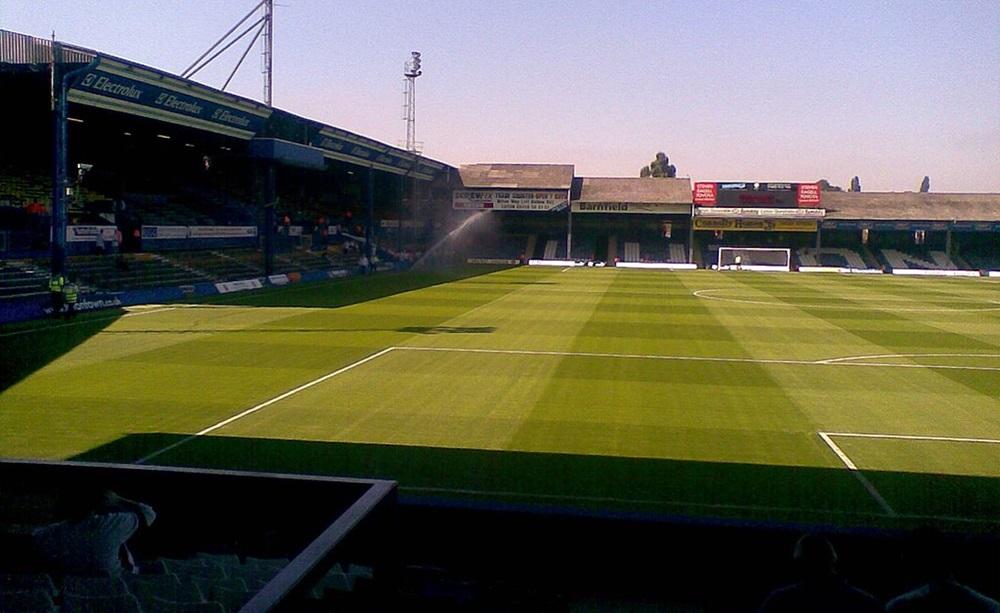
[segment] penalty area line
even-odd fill
[[[830,434],[825,432],[818,432],[819,436],[824,442],[838,457],[850,472],[854,475],[869,494],[888,516],[897,517],[897,513],[868,479],[864,475],[847,455],[831,438]]]
[[[217,423],[194,434],[188,436],[165,447],[136,460],[134,464],[143,464],[167,452],[187,443],[196,438],[203,436],[287,398],[382,356],[397,348],[390,346],[366,357],[285,392]]]
[[[818,360],[780,359],[677,355],[560,351],[502,349],[455,347],[434,347],[401,345],[395,348],[402,351],[419,351],[430,352],[541,356],[644,360],[703,362],[805,366],[838,367],[866,367],[942,370],[959,370],[1000,372],[1000,367],[983,366],[945,365],[878,362],[836,361],[841,360],[863,359],[871,356],[826,359]]]

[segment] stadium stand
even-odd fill
[[[543,259],[557,259],[557,251],[559,247],[559,241],[550,239],[546,241],[543,254]]]
[[[632,242],[626,241],[623,245],[624,251],[622,261],[627,262],[637,262],[641,261],[640,254],[640,242]]]
[[[861,269],[868,268],[861,256],[852,249],[844,248],[822,248],[818,249],[806,247],[796,250],[796,256],[800,266],[814,266]]]
[[[958,266],[943,251],[928,251],[926,256],[908,253],[895,249],[882,249],[881,254],[892,269],[913,269],[946,270],[957,270]]]
[[[109,290],[116,290],[136,288],[167,287],[212,280],[211,276],[199,270],[181,266],[162,256],[151,253],[123,254],[119,257],[113,256],[78,256],[68,259],[67,268],[70,277],[87,286]]]
[[[581,237],[579,238],[574,238],[574,241],[572,251],[572,259],[577,260],[594,260],[596,252],[594,241],[594,239],[587,237]]]
[[[672,263],[683,263],[687,262],[687,247],[682,243],[673,242],[669,244],[669,257],[668,261]]]
[[[47,293],[48,274],[47,270],[30,261],[8,260],[0,260],[0,299],[9,298],[23,297]]]

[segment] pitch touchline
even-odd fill
[[[816,360],[764,359],[728,357],[693,356],[588,352],[547,351],[539,350],[515,350],[472,348],[425,347],[413,346],[399,346],[391,349],[414,351],[472,353],[569,357],[582,357],[684,361],[793,365],[875,367],[898,368],[973,370],[1000,372],[1000,367],[951,365],[902,364],[896,363],[836,361],[841,360],[863,359],[878,356],[865,356]],[[976,357],[1000,357],[994,354],[975,354]]]
[[[290,390],[213,425],[137,460],[135,464],[143,464],[160,455],[194,439],[205,435],[298,393],[386,354],[394,349],[394,347],[388,347],[380,351]]]
[[[850,459],[830,437],[829,433],[819,432],[818,435],[826,444],[838,457],[847,468],[851,472],[887,515],[895,517],[897,513],[868,479],[864,475]]]

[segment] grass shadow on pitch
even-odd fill
[[[0,392],[6,389],[64,355],[113,324],[123,315],[125,311],[109,309],[81,314],[71,321],[60,319],[45,319],[0,326]]]
[[[244,306],[334,308],[383,298],[398,294],[497,272],[506,267],[482,266],[469,266],[425,272],[382,273],[369,276],[359,276],[336,280],[296,284],[254,291],[205,297],[195,302],[202,303]],[[506,293],[510,291],[497,287],[498,292]]]
[[[492,326],[409,326],[397,329],[398,332],[410,333],[427,335],[446,334],[488,334],[496,331],[496,327]]]
[[[694,518],[701,520],[777,524],[815,524],[837,528],[908,528],[928,521],[947,529],[996,532],[1000,527],[1000,478],[866,471],[866,475],[901,516],[888,517],[850,471],[842,469],[563,454],[211,436],[193,438],[150,461],[154,464],[391,479],[398,481],[404,502],[425,502],[502,508],[511,507],[586,514]],[[182,435],[153,433],[129,435],[81,454],[74,460],[132,462],[186,438]]]

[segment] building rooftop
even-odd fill
[[[578,179],[580,183],[579,196],[574,195],[574,200],[589,203],[633,203],[654,204],[658,203],[681,204],[692,204],[692,191],[690,178],[623,178],[587,177]]]
[[[822,192],[822,207],[826,209],[826,219],[874,220],[971,221],[1000,221],[1000,194],[921,193],[917,192]]]
[[[567,164],[470,164],[461,166],[459,170],[463,185],[467,188],[515,189],[570,189],[574,175],[574,166]]]

